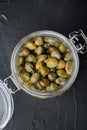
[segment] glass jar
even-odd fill
[[[78,54],[74,46],[73,47],[73,43],[71,41],[61,34],[57,33],[58,32],[43,30],[45,31],[38,31],[30,34],[23,38],[16,46],[13,51],[11,59],[11,67],[12,75],[11,77],[13,81],[18,88],[23,90],[29,94],[35,96],[35,97],[44,98],[44,99],[46,98],[50,98],[61,95],[62,94],[71,87],[71,86],[74,82],[77,76],[79,68],[79,59]],[[54,37],[60,40],[69,47],[70,50],[72,55],[73,65],[73,70],[71,75],[69,79],[62,87],[55,91],[51,92],[46,92],[44,93],[33,90],[26,86],[23,81],[22,81],[18,75],[17,66],[16,68],[16,63],[19,51],[20,51],[20,49],[25,43],[33,38],[37,37],[39,36],[49,36]]]

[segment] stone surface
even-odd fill
[[[17,44],[20,39],[26,35],[37,30],[44,30],[44,29],[48,30],[53,30],[61,33],[68,37],[69,33],[75,30],[82,29],[87,35],[87,10],[86,12],[87,6],[87,2],[84,0],[83,1],[79,0],[72,0],[74,1],[66,0],[35,0],[37,1],[31,0],[0,0],[0,14],[4,14],[8,17],[8,22],[7,26],[2,20],[2,27],[0,27],[0,79],[3,79],[2,80],[7,77],[11,74],[10,65],[10,61],[12,52],[14,48]],[[66,93],[59,97],[52,99],[43,100],[35,98],[29,95],[22,91],[20,91],[14,95],[13,95],[15,107],[14,114],[12,118],[4,130],[87,130],[87,82],[86,84],[87,78],[87,54],[83,55],[85,56],[80,56],[80,68],[78,76],[75,82],[71,88],[71,89],[66,92]],[[11,85],[14,86],[14,84]]]

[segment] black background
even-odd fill
[[[32,32],[39,30],[45,30],[43,29],[56,31],[63,34],[64,34],[67,38],[69,33],[75,30],[82,29],[87,35],[87,2],[83,0],[0,0],[0,13],[6,15],[8,19],[8,23],[6,26],[3,22],[3,27],[1,28],[0,26],[0,79],[3,79],[2,80],[7,77],[11,74],[10,65],[10,61],[12,52],[14,48],[17,44],[20,39],[26,35]],[[22,90],[17,93],[13,95],[15,107],[14,113],[12,118],[4,130],[87,130],[87,54],[86,54],[82,56],[80,54],[80,68],[78,76],[75,82],[71,88],[61,96],[56,98],[52,99],[43,100],[35,98],[29,95],[22,91]],[[14,84],[11,85],[14,86]]]

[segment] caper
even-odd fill
[[[37,37],[35,41],[35,44],[38,46],[43,45],[43,41],[42,37]]]
[[[48,74],[50,70],[46,67],[41,67],[41,69],[39,70],[41,74],[43,77],[47,75],[48,75]]]
[[[51,37],[44,37],[44,41],[49,43],[49,44],[53,46],[58,47],[60,43],[58,40],[58,39]]]
[[[66,71],[62,70],[57,70],[57,75],[61,77],[66,78],[68,77],[68,73],[67,75]]]
[[[68,75],[69,75],[73,72],[72,71],[73,66],[72,61],[67,61],[66,64],[65,69]]]
[[[29,73],[25,72],[20,74],[23,81],[29,81],[30,80],[30,76]]]
[[[56,73],[52,73],[54,72],[48,74],[48,78],[50,81],[54,81],[55,80],[57,76]]]
[[[31,79],[31,77],[29,81],[25,81],[25,83],[30,89],[32,85]]]
[[[66,81],[66,79],[61,77],[58,78],[54,81],[58,84],[63,85]]]
[[[58,84],[57,84],[53,82],[53,83],[50,84],[51,90],[56,90],[58,88]]]
[[[37,55],[41,55],[44,51],[44,50],[42,46],[41,46],[37,47],[37,49],[35,51],[35,52]]]
[[[30,54],[30,50],[26,48],[22,48],[24,49],[19,53],[19,56],[28,56]]]
[[[36,65],[36,69],[39,70],[42,66],[43,68],[43,62],[39,61],[41,62],[37,62]]]
[[[27,63],[28,62],[36,63],[36,57],[32,54],[30,55],[28,55],[26,59]]]
[[[50,46],[50,44],[48,43],[44,43],[43,46],[44,48],[48,49]]]
[[[34,70],[32,69],[34,69],[32,64],[30,63],[25,63],[25,70],[28,72],[34,72]]]
[[[43,61],[45,61],[47,59],[47,55],[42,54],[44,55],[39,55],[38,58],[38,62]]]
[[[26,43],[25,47],[31,50],[35,50],[36,48],[36,46],[34,42],[32,41],[30,41]]]
[[[61,58],[61,54],[57,51],[59,50],[55,50],[51,52],[51,57],[54,57],[58,59],[59,60]]]
[[[69,53],[70,51],[69,47],[68,49],[67,47],[65,53]]]
[[[59,48],[58,48],[61,53],[64,53],[66,49],[65,45],[61,43],[59,46]]]
[[[50,82],[49,80],[44,78],[45,79],[43,79],[39,82],[41,86],[45,87],[48,86],[49,86]]]
[[[59,47],[60,43],[59,41],[54,41],[56,42],[50,42],[49,44],[55,47]]]
[[[18,66],[18,71],[21,72],[24,70],[24,66],[20,66],[22,65]]]
[[[33,75],[32,73],[31,79],[32,83],[37,83],[38,82],[40,78],[40,74],[38,73],[34,73]]]
[[[43,90],[43,86],[39,83],[41,82],[37,83],[36,82],[35,86],[37,89],[42,90]]]
[[[66,61],[71,60],[72,56],[71,53],[66,53],[64,59]]]
[[[50,53],[54,51],[58,51],[59,50],[55,47],[49,47],[48,50],[49,54]]]
[[[54,68],[58,66],[58,62],[56,58],[52,57],[53,58],[49,58],[46,63],[47,67],[50,68]]]
[[[46,36],[45,38],[44,36],[44,41],[49,43],[53,43],[59,41],[57,39],[52,37]]]
[[[57,41],[52,44],[50,44],[56,47],[59,47],[60,43],[61,42]]]
[[[17,67],[23,64],[24,63],[24,59],[21,55],[21,57],[18,57],[17,63]]]
[[[55,68],[60,69],[66,68],[65,67],[65,62],[63,60],[59,60],[58,66]]]

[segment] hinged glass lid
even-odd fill
[[[9,93],[7,86],[7,84],[1,80],[0,81],[0,130],[4,128],[6,126],[12,115],[14,107],[12,95]]]

